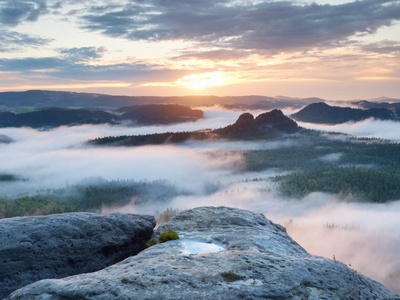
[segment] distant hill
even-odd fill
[[[200,106],[221,105],[228,109],[262,109],[269,110],[275,108],[285,108],[287,107],[300,108],[313,102],[316,102],[314,98],[302,99],[279,97],[275,98],[271,97],[252,95],[244,96],[231,96],[221,97],[209,95],[191,96],[173,96],[167,97],[145,96],[123,96],[89,93],[82,93],[59,91],[37,90],[30,90],[19,92],[0,92],[0,109],[6,110],[29,109],[40,109],[53,107],[62,108],[80,108],[103,109],[115,109],[135,105],[164,104],[179,104],[189,106]]]
[[[0,127],[30,127],[34,128],[51,127],[56,127],[64,125],[93,124],[112,123],[114,115],[103,111],[99,111],[83,109],[74,109],[52,108],[37,111],[33,111],[24,113],[0,112]]]
[[[179,104],[189,106],[200,106],[221,105],[228,109],[239,109],[243,110],[256,109],[268,110],[275,109],[292,108],[299,109],[313,103],[322,102],[327,102],[324,99],[313,97],[308,98],[279,96],[273,97],[255,95],[235,96],[226,96],[222,97],[209,95],[169,96],[165,97],[157,96],[124,96],[93,93],[84,93],[61,91],[39,90],[27,90],[29,91],[5,92],[0,92],[0,110],[33,109],[38,109],[54,107],[65,108],[117,109],[117,108],[135,105],[164,104]],[[369,101],[363,100],[367,102],[376,103],[380,102],[393,103],[400,102],[400,99],[382,97],[377,99],[373,99]],[[355,103],[361,101],[352,101]]]
[[[373,108],[365,110],[346,107],[329,106],[328,104],[319,102],[311,104],[291,116],[296,120],[305,122],[327,124],[338,124],[350,121],[360,121],[369,118],[373,118],[383,120],[398,120],[395,113],[389,109],[383,108]]]
[[[373,102],[365,100],[361,100],[363,101],[359,101],[351,102],[351,104],[356,106],[360,108],[366,109],[379,108],[384,108],[389,109],[393,111],[396,111],[396,113],[399,113],[400,109],[400,103],[398,102]],[[391,99],[394,100],[396,99]]]
[[[188,107],[176,104],[153,104],[151,105],[141,105],[125,107],[118,109],[117,111],[123,114],[117,119],[124,120],[130,120],[139,124],[147,125],[150,124],[162,124],[177,123],[191,121],[195,121],[204,117],[203,111],[199,110],[195,110]]]
[[[132,97],[124,96],[114,96],[98,94],[53,91],[37,90],[29,90],[31,91],[17,92],[4,92],[0,93],[0,108],[5,109],[22,109],[27,108],[36,109],[53,107],[62,108],[117,108],[129,105],[136,104]]]
[[[159,104],[161,105],[146,105],[127,107],[121,109],[115,113],[108,111],[89,109],[50,108],[42,109],[19,113],[8,111],[0,112],[0,127],[20,127],[43,128],[52,128],[60,126],[67,126],[87,124],[113,124],[126,123],[134,125],[165,124],[193,121],[203,117],[203,112],[200,110],[192,110],[191,108],[180,105]]]

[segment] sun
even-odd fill
[[[226,84],[226,80],[223,75],[221,71],[214,71],[216,72],[211,72],[199,74],[195,74],[189,75],[177,80],[178,84],[191,89],[201,89],[210,87],[214,86],[218,86]]]

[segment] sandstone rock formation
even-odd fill
[[[202,207],[183,212],[157,230],[156,236],[168,228],[179,232],[181,239],[159,244],[149,248],[135,256],[97,272],[79,275],[56,280],[43,280],[12,293],[7,299],[176,299],[330,299],[386,299],[398,297],[382,285],[358,273],[339,262],[310,255],[288,236],[284,228],[271,222],[262,215],[238,209],[223,207]]]
[[[36,281],[46,278],[60,278],[77,274],[96,271],[136,254],[145,248],[145,242],[152,236],[155,223],[154,217],[148,216],[123,214],[101,215],[90,213],[68,213],[45,216],[0,219],[0,300],[15,290]]]
[[[212,131],[224,137],[230,137],[244,139],[264,138],[273,137],[285,133],[293,133],[297,132],[301,129],[295,121],[284,115],[282,111],[277,109],[258,115],[255,119],[251,113],[242,113],[236,122],[223,128]]]

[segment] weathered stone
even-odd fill
[[[177,230],[181,239],[159,244],[121,262],[97,272],[79,275],[57,280],[43,280],[12,293],[7,299],[194,299],[338,299],[385,299],[399,297],[382,285],[358,273],[339,262],[310,255],[287,235],[284,228],[269,221],[264,216],[243,210],[224,207],[203,207],[183,212],[157,230],[156,237],[165,229]],[[200,244],[213,246],[208,252],[207,247],[201,247],[200,253],[187,248],[199,245],[193,242],[204,242]]]
[[[60,278],[77,274],[96,271],[136,254],[145,248],[145,242],[152,236],[155,223],[154,217],[147,216],[123,214],[101,215],[90,213],[67,213],[45,216],[8,218],[0,220],[0,298],[2,299],[15,290],[36,281],[47,278]]]

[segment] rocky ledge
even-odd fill
[[[180,239],[153,246],[135,256],[97,272],[79,275],[56,280],[42,280],[12,293],[7,299],[200,299],[360,299],[392,299],[399,297],[380,284],[356,272],[340,262],[310,255],[300,246],[288,236],[284,228],[271,222],[262,215],[243,210],[224,207],[202,207],[183,212],[158,229],[154,235],[158,236],[165,229],[176,230],[180,235]]]
[[[45,216],[5,218],[0,220],[0,300],[13,291],[29,284],[45,278],[59,278],[89,272],[97,271],[138,253],[145,248],[145,242],[153,235],[153,229],[156,224],[154,217],[150,216],[122,214],[102,215],[91,213],[68,213]]]

